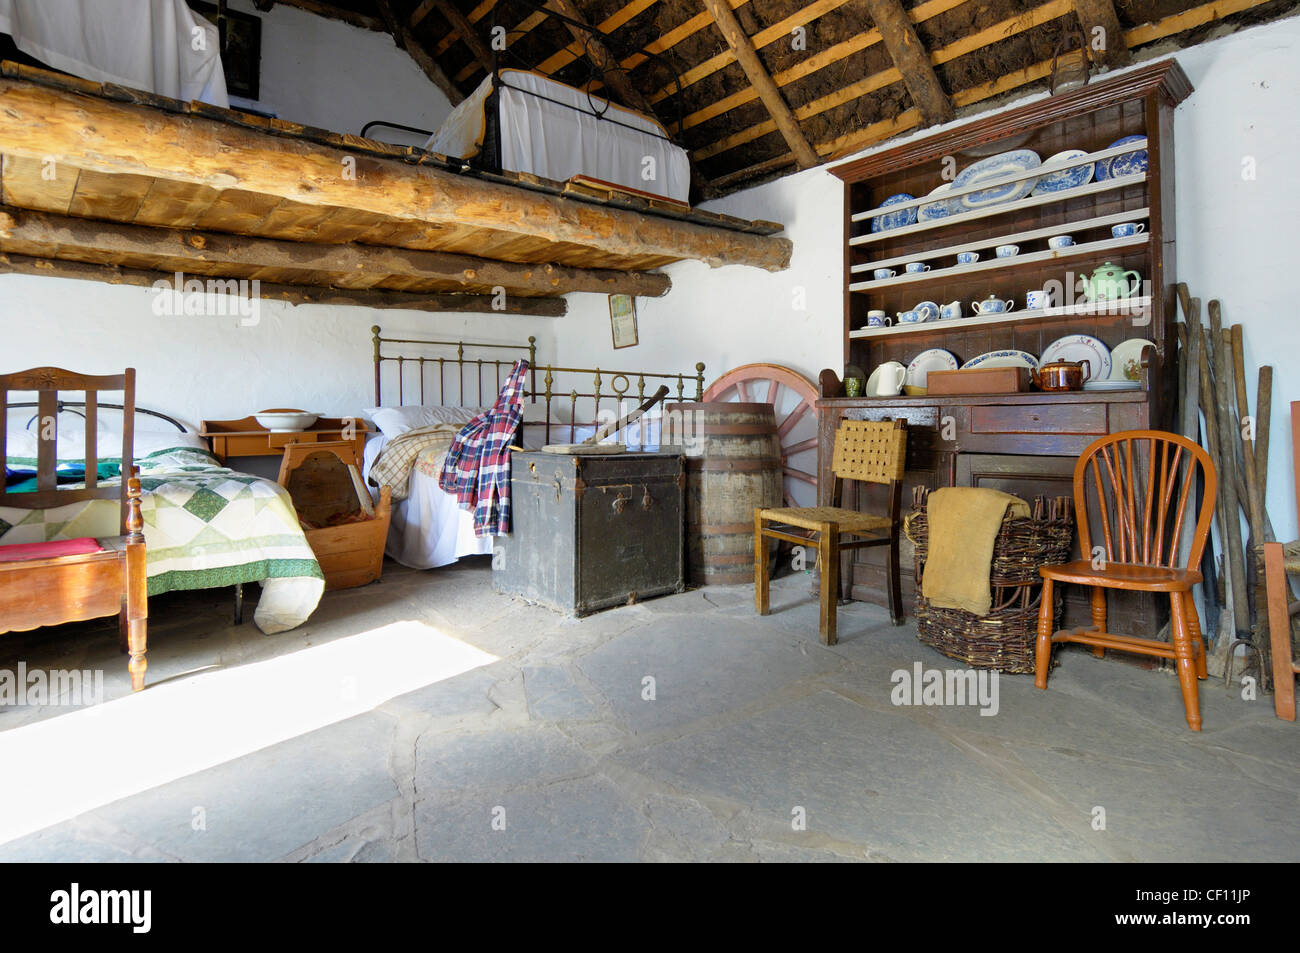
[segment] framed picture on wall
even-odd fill
[[[634,297],[624,294],[609,295],[609,304],[613,345],[615,349],[630,347],[638,344],[638,337]]]

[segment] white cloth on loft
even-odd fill
[[[0,0],[0,32],[11,35],[18,49],[52,67],[88,80],[120,84],[185,101],[198,100],[222,107],[229,106],[216,26],[191,11],[183,0]]]
[[[534,72],[503,69],[499,105],[502,168],[507,171],[525,172],[563,183],[578,174],[684,202],[688,201],[691,172],[686,152],[669,140],[663,127],[655,120]],[[494,80],[490,75],[454,110],[426,145],[430,151],[465,159],[477,154],[482,145],[484,130],[483,111]],[[606,110],[602,119],[592,109]]]

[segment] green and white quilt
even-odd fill
[[[140,474],[149,595],[175,590],[220,587],[249,582],[261,582],[262,592],[253,620],[267,634],[291,629],[305,621],[316,608],[324,588],[324,577],[300,526],[287,491],[275,482],[222,467],[211,453],[198,447],[170,447],[151,452],[136,461]],[[0,506],[0,545],[116,535],[119,531],[120,506],[115,500],[91,500],[42,511]],[[35,466],[36,460],[10,457],[7,463],[12,468]]]

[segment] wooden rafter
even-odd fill
[[[507,43],[517,43],[525,35],[548,20],[546,13],[534,11],[507,33]],[[481,66],[476,61],[472,61],[459,71],[454,77],[457,83],[464,82],[480,70]]]
[[[1112,0],[1073,0],[1073,5],[1084,33],[1091,58],[1108,67],[1117,67],[1125,65],[1131,61],[1131,54],[1125,40]],[[1101,42],[1098,50],[1098,38]]]
[[[463,13],[449,0],[430,0],[470,49],[475,58],[484,69],[489,71],[493,68],[494,60],[492,52]]]
[[[571,0],[545,0],[546,7],[566,18],[565,26],[578,44],[582,46],[585,55],[593,59],[595,67],[601,70],[606,82],[625,105],[638,111],[653,115],[653,110],[643,95],[634,87],[614,56],[602,40],[591,29],[582,13]]]
[[[406,51],[426,75],[447,97],[453,106],[458,105],[464,99],[464,95],[446,75],[433,57],[414,36],[408,28],[405,22],[397,19],[393,11],[390,0],[376,0],[376,6],[380,13],[387,32],[391,35],[398,46]]]
[[[467,15],[468,22],[475,25],[495,7],[495,0],[484,0]],[[453,29],[436,44],[432,51],[435,56],[440,56],[460,38],[458,32]]]
[[[644,11],[655,4],[659,0],[632,0],[623,7],[599,23],[596,28],[603,33],[608,34],[619,28]],[[576,39],[567,46],[557,52],[536,67],[540,73],[552,74],[577,59],[583,56],[583,43]]]
[[[576,268],[552,264],[521,264],[459,254],[364,244],[318,244],[195,230],[106,222],[0,206],[0,250],[53,258],[93,255],[100,260],[131,256],[141,259],[165,259],[172,268],[233,266],[239,268],[271,269],[277,272],[326,273],[350,280],[378,281],[388,277],[462,284],[476,288],[499,286],[514,294],[542,295],[587,292],[655,297],[665,294],[672,285],[667,274]]]
[[[423,0],[412,13],[408,21],[409,28],[413,30],[436,8],[437,0]]]
[[[806,168],[817,164],[818,158],[801,131],[793,114],[759,58],[756,50],[726,0],[703,0],[705,7],[713,17],[736,58],[801,167]]]
[[[324,288],[301,285],[268,283],[259,281],[256,286],[249,284],[248,289],[264,299],[286,301],[292,304],[327,304],[442,312],[491,314],[496,313],[541,316],[561,316],[568,312],[564,298],[507,296],[502,300],[493,295],[467,294],[427,294],[366,289]],[[159,271],[86,263],[4,253],[0,253],[0,274],[23,274],[89,280],[142,287],[157,287],[161,281],[172,286],[175,275]]]
[[[453,173],[427,165],[413,165],[286,138],[267,149],[266,134],[194,115],[150,111],[147,124],[141,120],[141,107],[78,94],[25,80],[0,79],[0,154],[25,158],[59,157],[60,166],[110,174],[133,175],[224,190],[240,190],[318,208],[347,208],[400,221],[491,230],[556,243],[585,246],[619,258],[697,259],[713,265],[749,264],[775,271],[788,267],[791,249],[789,240],[626,211]],[[352,179],[339,174],[345,158],[354,162]]]
[[[911,21],[899,0],[864,0],[867,6],[893,62],[900,72],[913,101],[927,124],[933,125],[951,120],[954,115],[953,105],[937,76],[928,52],[919,38]]]

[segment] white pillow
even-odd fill
[[[391,439],[411,430],[441,423],[465,425],[474,417],[488,409],[484,407],[463,407],[439,405],[406,405],[398,407],[370,408],[363,411],[375,424],[385,436]]]

